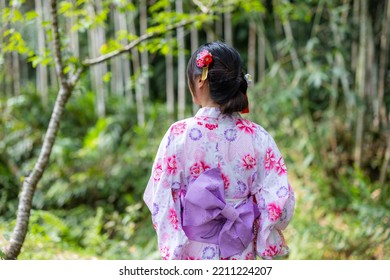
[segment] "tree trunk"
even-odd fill
[[[137,117],[137,121],[140,126],[144,125],[145,121],[144,97],[143,91],[142,80],[142,72],[140,60],[140,56],[138,50],[135,48],[131,50],[133,67],[135,88],[136,97]],[[129,20],[129,30],[131,34],[137,35],[135,25],[135,21],[134,12],[131,13]]]
[[[356,105],[356,97],[350,87],[350,83],[347,75],[343,75],[340,79],[341,84],[345,99],[346,108],[347,112],[347,116],[348,116],[346,120],[348,128],[351,130],[352,124],[355,120],[354,115],[354,109]],[[335,25],[331,25],[332,33],[333,31],[336,47],[341,49],[346,42],[339,28]],[[335,55],[336,64],[339,69],[346,69],[346,65],[345,60],[341,52],[337,51]],[[348,19],[349,10],[347,8],[341,18],[341,25],[343,26],[347,25]],[[343,4],[347,5],[350,0],[344,0]]]
[[[367,44],[366,46],[367,30],[367,2],[364,0],[360,0],[361,4],[360,11],[360,20],[359,41],[358,58],[356,68],[356,75],[355,80],[356,92],[360,100],[360,104],[357,109],[357,118],[355,138],[354,160],[357,167],[361,167],[362,155],[362,147],[363,141],[365,105],[364,100],[366,85],[366,52]]]
[[[92,89],[96,94],[95,103],[96,101],[96,110],[97,116],[101,118],[105,116],[105,86],[102,79],[106,72],[106,64],[100,64],[91,69],[91,85]],[[100,52],[100,46],[104,43],[104,39],[102,35],[104,35],[104,30],[101,26],[94,29],[88,30],[89,46],[89,51],[93,57],[99,56]],[[96,5],[95,7],[89,4],[87,8],[89,15],[95,15],[95,9],[99,10],[101,0],[95,1]]]
[[[224,36],[225,42],[231,46],[233,46],[232,26],[232,16],[231,11],[226,11],[224,14]]]
[[[291,25],[288,19],[282,22],[282,23],[285,34],[287,40],[291,46],[290,47],[290,54],[292,62],[292,64],[295,70],[301,69],[300,68],[300,62],[298,58],[298,54],[294,45],[295,45],[295,41],[293,35]]]
[[[384,186],[382,189],[382,197],[388,201],[388,198],[390,194],[390,188],[388,183],[387,185],[387,189],[385,186],[386,178],[389,171],[390,153],[390,137],[389,132],[386,136],[387,140],[386,146],[387,145],[386,149],[382,166],[380,172],[379,184],[382,186]]]
[[[390,5],[389,0],[387,0],[385,4],[385,11],[383,15],[382,25],[382,29],[380,41],[379,67],[378,88],[378,106],[379,116],[377,116],[378,120],[380,117],[380,122],[382,123],[382,127],[387,127],[388,122],[386,110],[386,105],[384,101],[385,86],[386,80],[386,72],[388,60],[389,46],[388,38],[390,34],[389,33],[389,27],[390,21],[389,23],[390,13]]]
[[[357,65],[357,61],[356,60],[358,56],[358,50],[359,46],[358,45],[358,41],[354,38],[352,38],[351,57],[351,68],[353,73],[355,73]],[[352,0],[353,8],[352,6],[353,11],[352,18],[352,22],[353,28],[355,28],[357,29],[360,23],[359,15],[360,11],[360,6],[359,4],[360,0]]]
[[[12,52],[12,67],[13,89],[14,95],[20,95],[20,69],[19,56],[18,52],[14,52],[16,51]]]
[[[197,30],[196,26],[193,26],[192,25],[190,34],[191,46],[191,54],[192,54],[198,49],[199,45],[199,37],[198,28]],[[192,102],[192,110],[194,115],[198,110],[200,106]]]
[[[248,73],[253,76],[252,77],[254,83],[255,81],[255,77],[256,57],[256,24],[252,19],[249,23],[248,42],[248,59],[247,63],[248,67]]]
[[[212,19],[210,19],[210,21],[202,27],[205,29],[206,33],[206,38],[207,42],[211,42],[215,41],[215,34],[213,26],[214,26],[214,20]],[[213,15],[212,11],[210,14],[210,17],[214,16]]]
[[[48,72],[48,79],[49,81],[48,85],[49,89],[50,87],[57,88],[58,81],[55,68],[54,66],[49,66],[48,64],[47,68]],[[47,22],[51,21],[50,20],[50,13],[47,12],[50,11],[50,1],[44,0],[46,1],[43,1],[41,0],[43,5],[43,20]],[[47,48],[54,52],[53,45],[51,44],[46,43]]]
[[[215,21],[215,32],[217,40],[222,40],[223,38],[223,22],[221,17],[217,17],[219,18]]]
[[[36,77],[37,83],[37,92],[40,94],[42,103],[46,108],[48,104],[48,75],[47,66],[40,63],[37,67]],[[37,19],[37,23],[38,55],[44,55],[46,50],[45,35],[45,31],[41,24],[44,20],[44,13],[42,0],[35,0],[35,5],[36,11],[38,15]]]
[[[121,55],[122,68],[121,68],[123,72],[122,77],[123,93],[126,98],[129,102],[129,105],[132,105],[132,99],[131,80],[130,61],[128,53]],[[119,30],[123,30],[128,31],[127,25],[126,14],[127,13],[121,12],[118,15],[118,24]],[[124,39],[120,42],[124,45],[128,44],[128,39]]]
[[[178,53],[178,117],[179,119],[183,119],[185,114],[185,55],[184,50],[185,52],[184,37],[184,28],[180,26],[177,30]],[[179,13],[183,13],[183,1],[181,0],[176,0],[176,12]]]
[[[75,17],[73,16],[71,16],[67,18],[67,27],[69,39],[69,47],[73,56],[79,58],[80,54],[79,47],[79,40],[78,31],[72,31],[72,29],[75,23]],[[72,3],[75,4],[75,0],[72,0]]]
[[[119,95],[119,96],[123,95],[124,88],[123,87],[123,81],[122,60],[123,60],[122,55],[111,60],[111,72],[112,74],[110,82],[111,84],[111,93],[114,94]],[[114,34],[118,34],[118,32],[120,29],[119,16],[120,12],[118,12],[118,8],[116,6],[112,11],[113,22],[114,28]]]
[[[273,18],[274,22],[274,36],[276,41],[281,40],[282,40],[283,34],[282,34],[283,32],[281,23],[277,15],[276,8],[278,4],[277,0],[272,0],[273,10],[274,14]],[[281,59],[282,57],[282,55],[280,49],[277,48],[276,51],[277,51],[276,55],[276,59],[277,61]],[[265,30],[264,28],[263,30]],[[271,63],[270,65],[272,65]]]
[[[4,91],[6,96],[13,96],[13,89],[12,74],[7,71],[5,71],[4,76]],[[9,53],[5,53],[4,56],[4,69],[12,69],[12,55]]]
[[[153,32],[142,35],[125,46],[120,50],[113,51],[110,53],[90,59],[85,59],[75,73],[69,73],[69,78],[64,72],[64,67],[62,59],[58,21],[57,8],[57,0],[51,0],[51,14],[52,18],[51,25],[53,34],[54,54],[54,58],[57,76],[60,83],[60,87],[54,107],[45,136],[42,148],[37,161],[31,173],[25,179],[22,187],[22,191],[20,195],[16,223],[9,242],[6,247],[4,252],[5,256],[4,258],[9,260],[16,259],[19,255],[27,233],[32,202],[36,187],[43,174],[46,169],[59,127],[61,118],[66,104],[82,74],[84,73],[87,67],[96,66],[105,62],[119,55],[132,50],[141,43],[149,39],[159,35],[163,32]],[[174,30],[179,26],[183,26],[192,22],[188,21],[178,24],[167,26],[166,31]]]
[[[13,231],[9,242],[5,250],[5,259],[16,259],[18,255],[19,255],[27,233],[33,197],[36,189],[37,184],[41,178],[48,164],[50,156],[60,124],[60,120],[64,110],[65,105],[72,92],[72,88],[67,83],[65,77],[60,50],[60,40],[58,32],[58,23],[56,6],[57,4],[56,0],[51,0],[52,27],[53,35],[53,39],[56,50],[55,58],[57,67],[57,73],[61,80],[60,87],[53,111],[45,137],[39,157],[32,171],[25,179],[23,183],[22,190],[19,201],[16,224]]]
[[[258,82],[261,82],[265,76],[266,61],[265,52],[265,47],[266,49],[265,42],[265,36],[263,31],[261,27],[257,25],[258,51]]]
[[[377,81],[378,73],[378,65],[375,58],[375,42],[374,38],[372,20],[371,16],[368,13],[366,16],[366,43],[365,74],[365,95],[367,102],[367,107],[366,120],[369,113],[372,123],[372,126],[375,130],[375,116],[378,111],[378,102],[377,87],[378,79]],[[372,115],[374,116],[372,119]]]
[[[145,97],[148,98],[150,94],[149,93],[149,60],[148,51],[144,50],[141,54],[142,75],[141,76],[143,87],[143,92]],[[147,17],[148,19],[147,10],[147,1],[145,0],[141,0],[140,5],[140,34],[146,34],[147,26]]]
[[[347,75],[344,75],[338,78],[335,74],[332,77],[332,87],[333,93],[331,97],[331,109],[333,112],[336,108],[338,96],[337,97],[339,81],[341,82],[342,90],[345,100],[345,104],[347,112],[346,124],[350,129],[352,122],[352,118],[354,114],[355,100],[354,93],[350,91],[350,86]],[[339,50],[341,50],[344,42],[343,31],[341,31],[346,24],[347,26],[348,14],[348,10],[346,10],[345,14],[342,16],[340,24],[341,28],[339,28],[339,24],[333,23],[330,24],[336,51],[335,50],[334,69],[343,69],[347,72],[344,58],[342,54]],[[329,125],[331,129],[331,145],[334,152],[336,152],[337,144],[336,125],[336,121],[332,118],[329,120],[330,124]],[[333,17],[330,17],[331,22],[336,21]],[[331,113],[333,117],[335,115]]]
[[[6,93],[6,73],[4,70],[5,60],[4,63],[1,65],[0,63],[0,71],[4,71],[4,75],[2,75],[2,79],[0,81],[0,94],[4,94],[4,96],[8,95]],[[3,45],[4,31],[9,28],[7,27],[9,26],[3,25],[4,26],[0,27],[0,45]],[[6,6],[5,0],[0,0],[0,10],[3,10]],[[4,54],[4,61],[5,59],[6,58]]]
[[[174,89],[174,71],[173,60],[173,56],[171,52],[167,52],[165,61],[166,73],[166,84],[167,106],[167,110],[169,117],[173,119],[174,115],[175,96],[173,95],[175,94]],[[172,37],[171,33],[168,33],[166,37],[167,42],[171,42],[172,41]],[[166,12],[171,12],[170,2],[166,8]]]

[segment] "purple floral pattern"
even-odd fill
[[[232,128],[225,130],[224,133],[225,139],[229,141],[230,142],[232,142],[236,140],[237,134],[237,130],[235,129],[230,129]]]
[[[202,134],[201,130],[197,128],[192,128],[189,134],[189,136],[193,141],[197,141],[201,139],[203,135]]]

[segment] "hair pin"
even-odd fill
[[[196,66],[202,68],[202,73],[201,80],[203,81],[207,79],[208,73],[208,68],[212,61],[212,57],[211,53],[207,50],[203,50],[197,54],[196,61]]]
[[[252,76],[249,74],[245,74],[245,76],[244,77],[249,87],[252,83]]]

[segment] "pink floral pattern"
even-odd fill
[[[224,174],[222,172],[222,176],[221,174],[224,184],[224,189],[226,190],[228,189],[230,185],[230,181],[228,177]]]
[[[218,124],[211,124],[207,123],[205,126],[206,128],[210,130],[214,130],[214,129],[218,128]]]
[[[268,204],[268,216],[269,220],[273,221],[277,221],[280,217],[282,213],[282,210],[279,205],[278,206],[275,202]]]
[[[186,123],[184,122],[180,122],[172,126],[171,131],[174,135],[179,135],[183,133],[185,131],[186,127]]]
[[[254,260],[255,259],[254,256],[253,252],[249,252],[245,257],[245,260]]]
[[[283,175],[287,173],[287,171],[284,161],[282,157],[280,157],[278,161],[275,165],[276,170],[279,176]]]
[[[246,169],[253,169],[256,165],[256,159],[249,154],[248,154],[244,156],[242,160],[243,162],[243,167]]]
[[[190,172],[191,176],[195,178],[199,177],[199,175],[211,167],[205,163],[206,162],[201,161],[193,164],[190,168]]]
[[[154,181],[158,182],[160,180],[161,176],[161,175],[163,171],[161,163],[157,163],[154,169],[153,173],[153,177]]]
[[[256,127],[255,126],[251,121],[244,119],[238,119],[236,122],[236,127],[237,125],[238,129],[245,131],[246,133],[253,134],[254,132]]]
[[[260,126],[242,118],[239,114],[224,116],[218,108],[206,108],[199,109],[196,116],[173,124],[164,137],[157,153],[149,181],[144,194],[144,199],[151,212],[152,223],[157,233],[159,249],[162,259],[221,259],[219,246],[215,244],[196,242],[188,239],[182,228],[182,202],[190,182],[195,179],[203,172],[211,168],[220,168],[225,191],[224,196],[225,200],[234,205],[248,199],[248,194],[252,194],[261,214],[260,218],[254,222],[254,231],[258,233],[254,239],[244,251],[227,259],[254,259],[258,257],[269,259],[288,253],[287,247],[280,232],[287,226],[293,214],[295,204],[294,193],[287,179],[287,171],[284,161],[276,144],[271,136]]]
[[[177,171],[177,163],[176,156],[174,155],[172,156],[167,158],[166,165],[167,172],[170,174],[175,174]]]
[[[170,208],[170,212],[169,219],[171,224],[176,231],[178,228],[178,219],[177,214],[174,208]]]
[[[168,260],[170,256],[169,248],[167,246],[163,246],[165,247],[160,248],[160,253],[162,257],[163,260]]]
[[[274,153],[270,147],[268,148],[267,148],[265,157],[264,162],[264,166],[266,171],[269,171],[273,169],[275,165],[275,157]]]
[[[189,256],[185,257],[185,260],[201,260],[201,258],[192,256]]]
[[[280,252],[280,246],[274,245],[270,245],[268,248],[263,251],[262,255],[265,257],[273,257],[277,256]]]

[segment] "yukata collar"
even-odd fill
[[[203,107],[199,109],[196,114],[195,117],[199,118],[200,117],[214,118],[217,119],[228,117],[229,118],[230,116],[222,114],[220,108],[218,107]],[[233,113],[232,116],[236,116],[240,114],[237,113]]]
[[[196,117],[205,117],[218,118],[222,116],[222,114],[219,107],[203,107],[199,109],[195,116]]]

